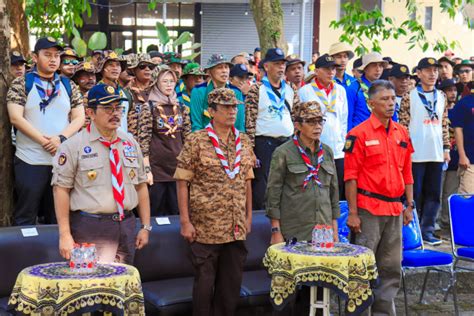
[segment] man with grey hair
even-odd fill
[[[355,235],[355,243],[369,248],[374,251],[379,272],[379,282],[374,290],[375,300],[371,308],[372,315],[396,315],[394,301],[399,288],[400,278],[402,242],[401,238],[402,224],[407,225],[412,219],[415,206],[413,198],[413,182],[411,156],[413,150],[407,129],[392,120],[395,108],[395,88],[390,82],[383,80],[378,80],[373,82],[368,91],[368,105],[372,111],[370,117],[348,133],[344,147],[345,155],[344,173],[346,196],[349,206],[349,215],[347,224]],[[406,206],[402,205],[401,198],[405,194]]]

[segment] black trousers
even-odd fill
[[[149,187],[149,192],[151,208],[151,216],[157,216],[178,215],[179,213],[177,198],[176,182],[157,182]]]
[[[339,200],[346,200],[345,194],[344,175],[344,158],[339,158],[341,159],[335,159],[336,170],[337,174],[338,182],[339,196]]]
[[[14,212],[14,225],[18,226],[31,225],[35,225],[39,214],[44,215],[44,224],[55,224],[56,220],[51,182],[52,176],[52,166],[44,165],[31,165],[23,161],[16,156],[14,159],[15,185],[15,189],[17,196]]]
[[[253,210],[265,210],[265,196],[272,155],[275,149],[289,139],[284,137],[277,138],[262,136],[255,136],[255,145],[254,152],[259,162],[259,166],[254,169],[254,175],[255,177],[252,182],[252,190]]]
[[[193,288],[193,316],[233,316],[235,312],[240,296],[240,290],[242,279],[242,272],[244,263],[248,252],[244,241],[235,241],[222,244],[205,244],[194,242],[190,244],[191,256],[191,260],[195,270],[195,276]]]

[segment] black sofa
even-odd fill
[[[153,218],[153,228],[148,246],[137,252],[134,263],[141,275],[147,315],[189,315],[191,310],[193,275],[193,269],[190,262],[188,246],[180,235],[179,216],[170,216],[171,224],[158,226]],[[36,226],[39,235],[34,237],[23,237],[20,227],[0,228],[0,315],[9,315],[6,311],[8,299],[18,274],[23,268],[37,264],[64,260],[59,256],[58,245],[58,230],[56,225]],[[262,264],[262,260],[270,241],[270,222],[263,212],[256,211],[253,215],[252,233],[247,238],[248,257],[245,264],[241,292],[240,307],[269,305],[270,279]]]

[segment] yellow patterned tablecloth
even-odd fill
[[[276,244],[269,247],[263,260],[264,264],[272,278],[270,295],[273,305],[278,309],[282,309],[290,297],[295,294],[296,286],[300,284],[313,285],[329,288],[334,291],[342,298],[347,301],[346,310],[347,315],[358,314],[373,303],[373,294],[371,288],[371,281],[375,281],[378,275],[374,254],[370,249],[360,246],[342,243],[337,243],[332,251],[322,251],[313,249],[312,245],[306,242],[299,242],[293,245]]]
[[[139,272],[135,267],[123,264],[99,264],[94,272],[80,274],[72,272],[66,262],[35,265],[22,270],[18,276],[8,303],[10,310],[15,310],[17,315],[45,316],[50,315],[78,315],[100,310],[113,313],[117,315],[145,315],[144,302]]]

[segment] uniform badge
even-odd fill
[[[408,72],[407,71],[407,68],[403,66],[401,68],[400,66],[400,71],[404,73]]]
[[[210,114],[207,110],[204,110],[203,114],[205,114],[203,115],[209,118],[212,118]]]
[[[92,150],[90,146],[85,146],[87,147],[83,147],[85,148],[83,149],[86,154],[88,154],[92,152]]]
[[[97,175],[97,172],[93,170],[92,170],[87,173],[88,179],[92,181],[96,179]]]
[[[283,51],[279,48],[278,47],[275,51],[276,54],[280,56],[283,56]]]
[[[83,66],[86,71],[92,70],[92,66],[90,62],[85,62]]]
[[[346,140],[344,147],[344,152],[352,153],[354,145],[356,138],[356,136],[350,135],[349,135]]]
[[[14,56],[19,57],[21,56],[19,52],[15,51],[11,54]]]
[[[132,168],[129,173],[129,176],[132,181],[136,176],[136,174],[134,170]]]
[[[130,145],[128,142],[124,142],[124,147],[123,154],[124,152],[124,157],[130,161],[133,161],[138,158],[138,153],[135,147],[135,146]]]
[[[47,37],[47,39],[48,41],[53,43],[57,41],[52,37]]]
[[[433,58],[429,58],[428,61],[429,64],[435,64],[435,60]]]
[[[117,59],[118,57],[118,55],[114,52],[112,52],[107,56],[111,59]]]
[[[112,95],[113,94],[115,94],[115,89],[111,86],[107,86],[106,89],[107,92]]]
[[[59,156],[58,160],[58,164],[61,166],[65,164],[67,160],[67,157],[65,153],[61,153]]]

